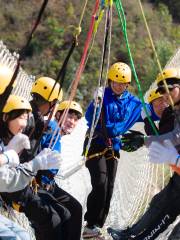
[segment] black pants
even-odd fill
[[[59,185],[55,184],[54,185],[51,191],[50,192],[59,203],[69,210],[71,217],[64,223],[62,231],[62,239],[65,240],[80,240],[81,236],[82,220],[82,207],[80,203],[73,197],[68,193],[62,189],[57,186]]]
[[[87,201],[87,212],[85,213],[85,217],[84,217],[87,222],[89,226],[94,225],[96,225],[102,228],[104,224],[108,214],[110,206],[110,202],[112,197],[114,185],[116,173],[117,171],[117,159],[113,158],[111,149],[110,151],[105,154],[105,156],[96,157],[91,159],[87,160],[86,165],[89,171],[91,178],[91,180],[92,190],[88,196]],[[90,155],[94,152],[90,151]],[[107,158],[111,158],[107,160],[106,161]]]
[[[180,176],[175,173],[171,179],[170,180],[168,184],[161,192],[156,195],[155,195],[150,204],[149,208],[139,221],[129,229],[128,228],[128,232],[136,236],[136,237],[132,239],[143,240],[150,239],[154,239],[168,227],[176,218],[180,213]]]
[[[29,186],[23,190],[18,192],[10,193],[3,193],[2,196],[4,200],[8,203],[13,202],[20,203],[21,207],[21,212],[23,212],[32,224],[32,226],[35,230],[36,240],[47,240],[51,239],[53,240],[62,239],[62,226],[66,220],[70,219],[70,214],[68,210],[56,201],[53,196],[43,191],[39,193],[35,194]]]

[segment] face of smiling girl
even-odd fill
[[[9,129],[12,134],[15,135],[19,133],[23,132],[23,131],[27,125],[28,115],[28,113],[24,113],[22,114],[18,117],[14,119],[9,121],[8,126]]]

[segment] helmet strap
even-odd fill
[[[8,114],[4,113],[2,119],[5,123],[8,119]]]

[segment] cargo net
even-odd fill
[[[116,179],[116,183],[114,191],[114,195],[112,200],[111,205],[110,213],[108,218],[107,225],[111,225],[123,229],[136,223],[138,220],[144,213],[147,209],[150,201],[155,194],[165,187],[173,173],[169,167],[169,166],[161,164],[151,164],[148,160],[148,148],[142,147],[137,151],[133,153],[128,153],[121,151],[121,157],[119,163]],[[163,69],[174,68],[180,68],[180,48],[179,47],[173,56],[169,61]],[[167,230],[158,237],[158,239],[167,239],[169,234],[172,230],[174,226],[170,226]],[[148,90],[145,95],[145,100],[147,103],[147,98],[151,90],[157,88],[157,84],[153,83]],[[134,125],[133,129],[143,132],[143,124],[138,123]]]
[[[168,165],[150,163],[148,159],[148,149],[145,147],[141,147],[138,151],[131,153],[121,151],[121,157],[119,161],[114,191],[109,214],[106,222],[106,226],[112,226],[123,229],[136,223],[138,220],[144,213],[146,211],[153,196],[163,189],[169,181],[169,179],[172,175],[172,172]],[[61,186],[77,198],[81,202],[84,207],[84,212],[86,208],[86,201],[87,195],[91,190],[89,174],[84,165],[77,171],[79,165],[80,167],[80,162],[83,144],[84,137],[87,127],[84,119],[82,120],[72,135],[62,137],[62,153],[63,161],[62,165],[65,172],[71,172],[71,175],[63,180],[59,178],[67,175],[60,171],[57,181]],[[174,67],[180,67],[180,49],[178,49],[175,54],[166,65],[164,69]],[[165,232],[158,237],[158,239],[167,239],[169,234],[172,230],[174,226],[170,226]],[[138,123],[133,126],[133,129],[144,132],[143,125],[142,123]],[[152,85],[145,95],[145,100],[147,103],[147,98],[149,91],[157,87],[154,83]],[[77,187],[79,183],[81,187]],[[108,240],[110,238],[106,236]]]
[[[110,226],[117,227],[123,229],[135,223],[146,210],[151,199],[157,193],[167,184],[172,173],[167,165],[150,164],[147,158],[148,149],[142,146],[138,151],[131,153],[121,151],[121,157],[119,161],[113,197],[111,203],[110,211],[106,222],[105,227]],[[83,118],[78,124],[77,128],[73,132],[72,134],[62,137],[62,158],[61,169],[56,178],[57,184],[72,195],[82,203],[84,213],[86,210],[86,200],[91,188],[89,172],[85,166],[81,155],[83,147],[83,143],[87,128],[85,119]],[[30,76],[21,69],[18,75],[18,80],[13,92],[16,94],[23,96],[29,99],[31,86],[34,80],[34,77]],[[2,42],[0,44],[0,63],[4,63],[13,69],[15,69],[16,62],[18,57],[16,53],[11,54]],[[29,231],[33,235],[32,229],[30,227],[27,218],[22,214],[17,213],[11,209],[8,213],[1,208],[0,212],[17,222]],[[176,53],[176,58],[174,58],[167,64],[165,68],[172,67],[180,61],[179,54],[180,56],[180,49]],[[136,124],[133,129],[143,132],[143,124]],[[167,234],[162,235],[157,239],[167,239],[168,233],[171,230],[167,230]],[[104,231],[106,239],[112,239],[106,235],[106,231]],[[154,84],[149,89],[156,88]],[[146,100],[148,91],[144,99]]]
[[[36,78],[32,75],[28,75],[20,66],[20,69],[16,79],[16,83],[14,88],[12,92],[13,94],[24,97],[29,100],[30,100],[30,93],[32,85],[35,79]],[[19,55],[15,52],[11,53],[6,46],[1,40],[0,42],[0,64],[4,65],[15,71],[16,66]]]

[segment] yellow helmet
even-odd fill
[[[131,71],[130,67],[126,64],[122,62],[118,62],[114,64],[110,67],[108,74],[108,79],[111,79],[109,80],[114,81],[120,83],[130,83],[131,81]]]
[[[62,88],[60,92],[60,84],[58,83],[56,83],[56,85],[53,91],[51,90],[53,89],[55,82],[55,80],[51,78],[47,77],[39,77],[34,83],[32,87],[31,93],[36,93],[43,97],[43,98],[49,102],[51,102],[56,99],[58,99],[60,102],[62,99],[63,93]],[[52,94],[51,92],[52,91]]]
[[[157,78],[156,79],[156,83],[158,84],[162,81],[166,79],[173,78],[180,79],[180,69],[176,68],[171,68],[163,70],[163,72],[158,74]]]
[[[4,65],[0,65],[0,94],[2,94],[5,90],[6,88],[9,84],[11,80],[13,75],[13,71],[8,67]]]
[[[4,113],[8,113],[14,110],[18,110],[22,109],[30,111],[32,111],[31,105],[30,104],[28,100],[22,97],[14,95],[10,95],[4,107],[2,112]]]
[[[156,94],[156,90],[158,89],[154,89],[150,91],[152,92],[149,93],[148,99],[148,102],[151,103],[152,101],[161,97],[163,97],[163,95],[158,92]]]
[[[69,109],[74,110],[78,112],[82,115],[83,115],[83,111],[79,103],[75,102],[76,101],[71,101],[71,104],[70,101],[66,100],[68,101],[64,101],[59,104],[57,111],[62,111],[68,108],[69,106]],[[70,102],[70,106],[69,104]]]

